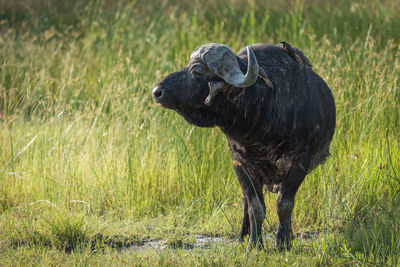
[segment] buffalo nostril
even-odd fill
[[[155,99],[159,99],[161,98],[163,94],[163,90],[159,87],[158,86],[154,88],[152,92],[153,96]]]
[[[154,94],[154,96],[158,98],[162,95],[162,91],[156,91]]]

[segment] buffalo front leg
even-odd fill
[[[244,193],[242,195],[243,212],[243,216],[241,228],[239,234],[239,241],[242,242],[244,241],[244,238],[249,232],[250,225],[248,211],[248,202],[246,197]]]
[[[280,192],[278,196],[277,203],[276,203],[279,220],[279,226],[278,231],[276,237],[276,241],[275,246],[278,250],[283,251],[281,250],[289,249],[291,245],[291,241],[293,238],[293,233],[291,223],[291,215],[293,210],[294,204],[294,195]]]
[[[276,204],[277,211],[279,219],[279,226],[278,231],[276,236],[276,240],[275,247],[280,251],[291,248],[291,241],[294,237],[293,235],[291,219],[292,213],[294,206],[295,200],[295,196],[299,187],[304,179],[306,174],[306,169],[309,166],[305,164],[296,164],[292,169],[286,182],[282,184],[279,193]]]
[[[240,237],[244,237],[246,234],[246,230],[250,233],[247,249],[250,249],[256,246],[259,248],[263,248],[263,242],[261,234],[262,225],[265,215],[266,210],[263,196],[262,191],[262,185],[255,183],[248,174],[243,168],[242,166],[234,166],[235,171],[242,189],[244,205],[244,210],[242,226],[240,234]],[[245,212],[247,209],[247,217]]]

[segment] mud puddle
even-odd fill
[[[92,243],[92,248],[97,251],[99,242],[106,246],[112,247],[121,250],[125,250],[142,251],[151,250],[180,249],[209,249],[216,246],[232,246],[240,244],[238,238],[220,237],[212,237],[205,235],[195,235],[185,236],[185,238],[172,240],[156,239],[146,239],[136,240],[120,237],[108,237],[101,235],[96,236],[96,242]],[[296,238],[300,240],[311,240],[317,238],[320,233],[318,232],[303,232],[296,234]],[[262,236],[264,240],[274,241],[274,234],[270,233]]]
[[[162,240],[163,239],[156,240],[150,239],[146,240],[142,240],[139,244],[134,244],[126,249],[136,250],[134,251],[151,250],[180,249],[209,249],[216,246],[231,246],[241,244],[237,238],[212,237],[204,235],[196,235],[190,237],[191,241],[189,242],[181,240],[170,241]],[[321,232],[303,232],[296,234],[296,238],[300,240],[311,240],[317,238]],[[268,234],[263,236],[263,240],[270,240],[274,242],[275,238],[274,234]]]
[[[191,241],[189,242],[181,240],[168,241],[164,240],[154,240],[150,239],[148,240],[144,240],[139,244],[134,244],[127,249],[129,249],[137,251],[153,249],[152,250],[177,249],[208,249],[214,246],[220,245],[223,246],[227,246],[235,244],[239,244],[238,239],[236,238],[211,237],[203,235],[194,235],[196,236],[190,237]]]

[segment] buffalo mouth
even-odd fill
[[[164,108],[171,109],[175,111],[180,115],[190,124],[195,125],[201,127],[213,127],[217,125],[219,118],[215,113],[207,109],[198,106],[194,107],[190,107],[187,105],[183,105],[172,99],[168,97],[163,88],[157,85],[152,91],[152,96],[155,101]]]
[[[171,100],[167,95],[162,87],[158,86],[156,86],[152,91],[152,96],[155,101],[160,105],[165,108],[171,109],[175,109],[175,108],[177,104],[176,102]]]
[[[161,101],[155,100],[157,104],[163,108],[169,109],[176,110],[176,103],[172,103],[164,101]]]

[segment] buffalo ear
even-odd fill
[[[223,92],[228,86],[225,82],[221,81],[216,81],[218,82],[209,82],[208,85],[210,89],[209,95],[207,97],[204,103],[209,106],[210,105],[212,104],[212,100],[215,96],[221,92]]]

